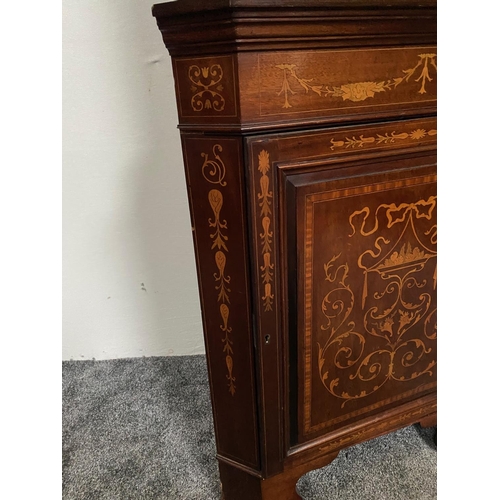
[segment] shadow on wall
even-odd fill
[[[124,357],[199,354],[204,352],[193,248],[177,120],[171,62],[151,12],[152,2],[109,0],[104,3],[88,0],[68,0],[63,6],[63,201],[64,205],[63,228],[63,359],[107,359]]]

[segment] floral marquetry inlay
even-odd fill
[[[435,219],[436,196],[410,203],[381,204],[372,212],[368,206],[353,212],[349,217],[352,238],[357,235],[363,239],[372,236],[372,243],[357,258],[357,265],[365,279],[360,299],[354,294],[349,281],[350,269],[340,252],[324,265],[325,281],[334,285],[322,300],[321,312],[325,320],[321,329],[330,333],[324,342],[318,345],[318,362],[319,376],[324,387],[333,396],[342,400],[341,409],[351,401],[366,397],[378,391],[390,380],[403,383],[434,374],[436,362],[435,354],[427,342],[436,338],[436,309],[430,292],[435,289],[436,247],[436,225],[424,231],[418,227],[417,220],[424,219],[431,225]],[[361,322],[355,321],[352,314],[361,301]],[[377,348],[369,347],[370,336],[378,339]],[[429,267],[434,274],[432,286],[428,285]]]
[[[215,230],[215,232],[209,236],[213,239],[212,249],[216,248],[228,251],[226,244],[228,236],[222,233],[223,230],[227,229],[227,220],[220,220],[220,213],[223,203],[223,195],[218,189],[214,189],[210,191],[208,196],[210,205],[214,214],[214,219],[209,219],[209,226]]]
[[[201,67],[197,65],[190,65],[188,72],[188,76],[191,83],[191,90],[194,94],[191,99],[191,105],[193,110],[199,112],[205,109],[212,109],[217,112],[223,111],[225,107],[225,99],[222,94],[224,88],[221,83],[224,74],[221,65],[217,64],[209,66]]]
[[[393,91],[401,84],[418,83],[418,94],[426,94],[426,83],[432,81],[431,72],[437,72],[436,53],[423,53],[418,55],[418,60],[414,67],[400,70],[402,74],[387,80],[373,81],[349,82],[339,85],[332,85],[325,83],[317,82],[312,78],[299,77],[299,67],[295,64],[279,64],[275,67],[283,72],[282,86],[277,95],[284,96],[283,108],[292,108],[289,97],[295,95],[301,88],[307,93],[312,92],[321,97],[340,98],[344,101],[359,102],[372,98],[381,93]],[[296,90],[292,89],[292,82]]]
[[[270,180],[268,175],[270,168],[269,153],[263,149],[258,156],[259,164],[258,169],[261,174],[260,181],[260,191],[257,196],[259,202],[262,232],[259,234],[261,242],[262,264],[260,267],[264,293],[262,297],[265,311],[272,311],[274,296],[272,289],[274,264],[272,262],[272,251],[273,235],[271,218],[272,212],[272,204],[273,193],[269,190]]]
[[[399,132],[394,131],[390,133],[380,134],[366,137],[363,135],[350,137],[346,137],[342,140],[333,138],[330,142],[333,145],[329,148],[334,151],[340,148],[347,149],[351,148],[351,149],[389,144],[406,141],[409,142],[420,140],[427,136],[437,136],[437,129],[432,129],[426,130],[422,128],[418,128],[409,132]]]
[[[220,329],[224,335],[222,340],[225,357],[229,390],[232,396],[236,391],[235,378],[233,374],[233,342],[230,337],[232,330],[230,323],[230,296],[231,290],[229,286],[232,278],[226,272],[229,236],[225,233],[228,228],[227,220],[221,218],[224,201],[223,193],[218,189],[211,189],[208,194],[208,201],[214,216],[208,219],[209,226],[213,231],[210,235],[212,242],[211,250],[215,250],[214,259],[217,271],[213,275],[221,319]],[[201,153],[204,160],[201,170],[204,178],[211,184],[219,184],[222,188],[228,184],[224,180],[226,172],[224,163],[219,155],[223,150],[221,145],[217,144],[212,147],[213,160],[208,153]]]

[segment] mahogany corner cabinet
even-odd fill
[[[437,95],[436,0],[180,0],[154,5],[152,11],[172,59],[185,170],[193,231],[220,475],[225,500],[298,500],[295,484],[302,474],[330,463],[342,449],[411,424],[435,425],[437,412],[436,341],[436,279],[437,257],[436,194]]]

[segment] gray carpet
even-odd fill
[[[206,366],[204,355],[203,356],[138,358],[104,361],[63,361],[63,500],[164,500],[220,500],[220,494]],[[428,500],[436,498],[436,451],[432,438],[433,430],[412,426],[391,434],[342,451],[332,464],[303,476],[298,482],[298,490],[305,500]]]

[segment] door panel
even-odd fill
[[[332,167],[325,163],[303,164],[280,164],[281,181],[286,197],[281,216],[288,273],[285,278],[290,307],[288,316],[289,378],[290,445],[301,444],[326,433],[340,430],[397,405],[436,391],[436,184],[435,155],[431,152],[409,155],[403,153],[397,156],[356,161]]]

